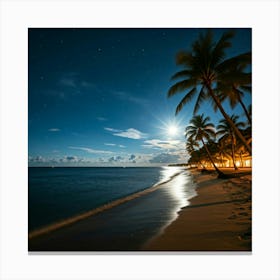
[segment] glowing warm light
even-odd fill
[[[178,127],[174,125],[170,125],[167,130],[169,135],[171,136],[175,136],[178,132]]]

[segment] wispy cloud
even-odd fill
[[[68,148],[73,149],[80,150],[93,154],[111,154],[114,152],[103,150],[96,150],[91,148],[85,147],[77,147],[71,146]]]
[[[182,141],[178,140],[174,140],[164,141],[157,139],[152,139],[144,141],[145,144],[142,145],[143,147],[148,148],[155,148],[171,150],[176,150],[184,148],[184,144]]]
[[[58,128],[51,128],[49,129],[48,130],[48,131],[53,132],[58,132],[62,130]]]
[[[61,78],[59,82],[59,83],[61,86],[65,86],[75,88],[77,88],[77,85],[74,79],[73,78],[69,78],[66,77],[62,78]]]
[[[126,130],[121,132],[115,133],[113,135],[127,138],[134,139],[141,139],[146,137],[146,134],[143,133],[138,130],[133,128],[130,128]]]
[[[104,143],[104,145],[109,146],[116,146],[116,144],[112,143]]]
[[[111,128],[107,127],[104,127],[105,130],[112,132],[121,132],[121,130]]]
[[[107,119],[103,117],[99,117],[95,118],[99,121],[103,121],[101,122],[106,121],[107,121]]]
[[[123,145],[119,145],[120,148],[125,148],[127,147]]]
[[[58,85],[62,87],[66,87],[71,88],[77,92],[81,92],[82,89],[87,90],[97,90],[97,86],[92,82],[87,81],[82,78],[79,73],[74,72],[71,72],[67,73],[63,73],[58,81]]]
[[[143,98],[137,97],[131,94],[121,91],[115,91],[112,93],[120,99],[124,101],[128,101],[139,105],[143,105],[144,106],[149,104],[148,100]]]
[[[147,134],[143,133],[140,131],[134,128],[130,128],[125,130],[122,130],[110,128],[105,127],[104,129],[108,131],[113,132],[113,135],[126,138],[133,139],[142,139],[147,137]]]

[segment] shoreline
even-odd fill
[[[217,179],[216,174],[211,172],[206,174],[201,173],[197,170],[192,170],[193,177],[197,185],[197,195],[190,200],[190,205],[182,208],[178,213],[178,217],[165,229],[163,233],[152,238],[143,246],[142,250],[147,251],[244,251],[251,252],[252,248],[251,239],[251,176],[248,171],[243,174],[228,170],[229,173],[236,173],[234,178],[226,179]]]
[[[159,181],[155,184],[147,188],[117,199],[92,209],[70,217],[55,222],[36,229],[32,230],[28,233],[28,238],[29,240],[36,237],[50,233],[54,231],[86,219],[102,212],[110,209],[127,202],[148,194],[153,192],[160,188],[162,185],[167,183],[173,180],[177,176],[185,172],[181,170],[181,171],[174,174],[165,180]]]
[[[53,230],[52,232],[44,232],[28,239],[28,246],[29,252],[48,251],[105,251],[109,252],[114,251],[140,251],[145,242],[157,234],[164,227],[166,223],[170,224],[173,220],[177,218],[177,214],[180,208],[188,204],[183,203],[183,197],[178,197],[178,191],[181,196],[184,188],[183,184],[187,178],[188,181],[192,176],[183,169],[182,172],[176,172],[166,180],[162,181],[143,195],[139,195],[132,200],[128,199],[122,203],[104,211],[100,212],[96,215],[91,215],[80,220]],[[193,186],[188,193],[190,196]]]

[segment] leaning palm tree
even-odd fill
[[[201,155],[198,150],[194,149],[197,148],[199,148],[199,144],[192,138],[188,138],[186,144],[186,150],[191,157],[190,158],[191,162],[197,161],[196,162],[202,165],[203,169],[205,169],[205,167],[202,161],[201,160]]]
[[[189,138],[186,143],[186,148],[187,152],[191,155],[195,150],[195,148],[199,148],[199,144],[194,140],[195,139]]]
[[[205,139],[207,142],[212,138],[210,137],[215,137],[215,132],[214,125],[208,121],[210,121],[210,117],[204,117],[204,114],[201,115],[198,115],[193,117],[190,121],[190,123],[186,128],[185,133],[186,131],[185,135],[187,139],[192,139],[195,141],[201,141],[201,142],[203,146],[206,151],[210,161],[218,174],[219,179],[220,178],[225,177],[225,174],[221,171],[218,168],[215,164],[213,159],[206,144]]]
[[[227,148],[226,142],[224,138],[221,137],[218,142],[217,145],[217,150],[220,160],[222,168],[223,167],[224,167],[225,158],[227,158],[228,157]]]
[[[219,92],[219,97],[221,101],[228,100],[231,106],[231,108],[235,108],[236,104],[240,104],[247,118],[250,125],[252,124],[251,116],[242,99],[246,93],[251,94],[251,72],[244,72],[247,66],[245,63],[238,65],[234,65],[234,67],[229,69],[223,73],[223,78],[217,84],[217,88]],[[217,106],[214,107],[217,109]],[[238,77],[238,79],[235,78]]]
[[[233,163],[234,169],[236,170],[238,169],[236,165],[235,155],[236,137],[235,132],[233,129],[225,119],[222,119],[217,127],[217,136],[220,135],[225,138],[226,138],[230,141],[231,145],[231,155]],[[230,118],[237,128],[243,128],[245,125],[245,123],[241,121],[237,120],[239,119],[239,116],[235,115],[232,115]]]
[[[237,136],[241,140],[248,151],[251,155],[251,147],[225,111],[217,94],[214,87],[220,81],[224,80],[229,77],[228,69],[232,68],[236,65],[251,64],[251,53],[244,53],[234,57],[225,60],[225,50],[231,46],[230,40],[234,37],[232,32],[225,32],[217,42],[213,42],[213,36],[211,31],[208,31],[204,36],[200,35],[199,39],[193,43],[191,51],[182,51],[177,54],[176,63],[184,67],[184,69],[173,75],[172,79],[183,79],[175,84],[168,90],[168,98],[179,92],[189,90],[177,106],[176,111],[176,115],[180,112],[184,105],[191,102],[197,94],[196,101],[194,107],[194,114],[197,113],[203,101],[210,99],[214,102],[224,117],[233,128]],[[245,76],[236,75],[235,78],[237,84],[241,83]]]

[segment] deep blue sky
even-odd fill
[[[175,63],[175,56],[178,51],[184,49],[188,50],[193,42],[204,29],[77,29],[29,29],[28,117],[29,133],[29,166],[41,165],[106,166],[128,165],[133,166],[182,162],[186,161],[186,154],[184,150],[184,129],[192,116],[193,105],[186,107],[175,118],[175,109],[183,94],[167,99],[167,92],[172,83],[169,78],[180,69]],[[244,52],[251,51],[251,29],[236,29],[236,34],[232,42],[233,46],[228,51],[228,57]],[[214,113],[210,103],[205,103],[199,112],[210,116],[212,122],[217,123],[222,117],[219,112]],[[176,124],[180,129],[177,135],[170,136],[167,131],[170,124]],[[215,38],[219,37],[226,29],[213,29]],[[242,116],[242,110],[237,106],[233,112]],[[245,100],[247,105],[251,103],[250,95]],[[227,111],[231,114],[231,109],[226,105]]]

